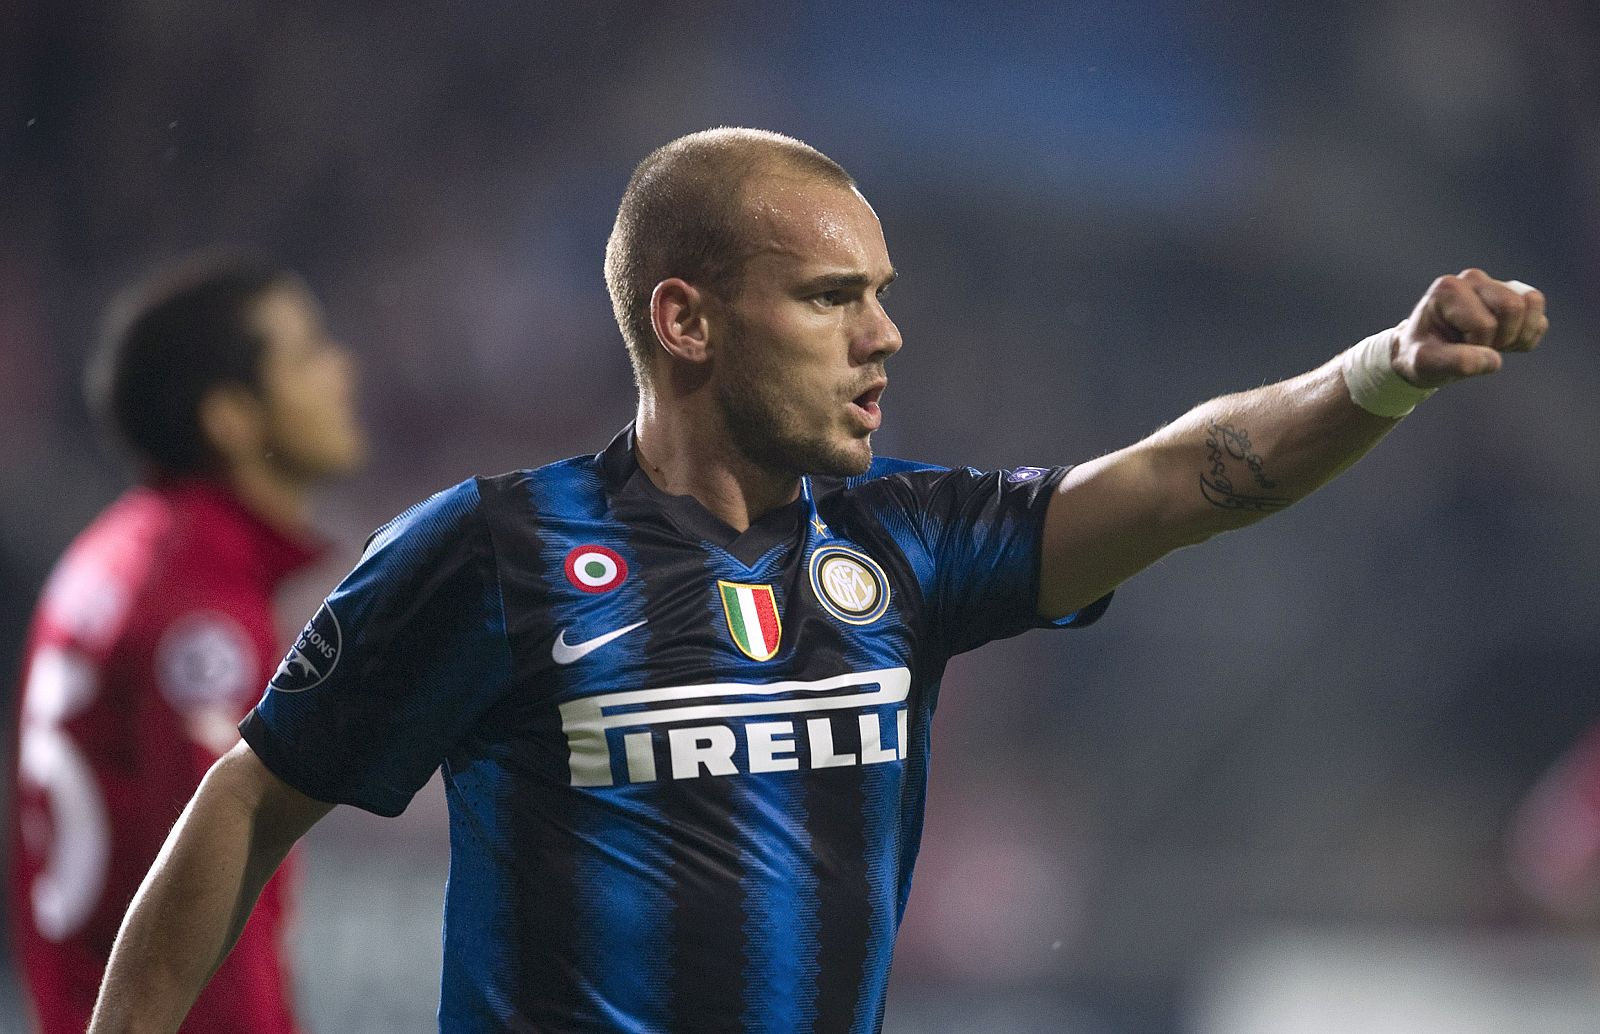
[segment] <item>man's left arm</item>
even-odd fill
[[[1425,390],[1500,370],[1503,353],[1533,350],[1548,327],[1542,294],[1524,284],[1494,280],[1478,269],[1437,279],[1404,322],[1313,370],[1288,380],[1206,402],[1134,445],[1075,467],[1060,485],[1044,519],[1038,613],[1053,619],[1081,609],[1172,550],[1251,523],[1298,501],[1345,469],[1387,435]]]

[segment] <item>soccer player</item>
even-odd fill
[[[359,566],[325,601],[243,728],[244,742],[211,770],[124,920],[93,1031],[170,1031],[236,934],[239,915],[290,845],[337,802],[394,815],[442,765],[453,837],[439,1025],[446,1031],[875,1031],[881,1024],[891,955],[918,850],[932,719],[941,673],[952,655],[1034,627],[1082,627],[1102,615],[1114,586],[1171,550],[1250,523],[1303,497],[1372,447],[1433,387],[1501,368],[1502,353],[1532,349],[1547,328],[1540,294],[1474,270],[1435,281],[1406,320],[1303,376],[1204,404],[1138,444],[1073,468],[947,469],[872,456],[889,361],[903,344],[882,300],[895,275],[875,213],[839,165],[793,138],[724,128],[677,139],[644,159],[625,190],[606,255],[606,277],[640,390],[636,420],[597,455],[457,485],[408,511],[374,535]]]
[[[319,554],[305,524],[310,489],[356,467],[366,446],[352,409],[352,361],[326,331],[317,304],[299,278],[285,269],[232,258],[206,257],[179,262],[128,293],[90,373],[89,398],[139,461],[141,480],[77,538],[56,567],[37,609],[23,672],[12,916],[24,983],[43,1034],[81,1034],[88,1024],[118,923],[182,808],[212,764],[240,740],[235,727],[282,656],[270,600],[281,579]],[[194,1034],[294,1034],[296,1027],[283,951],[292,873],[266,881],[254,913],[242,907],[239,943],[200,997],[183,1029]]]

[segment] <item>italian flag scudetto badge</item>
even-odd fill
[[[781,637],[781,624],[772,587],[768,585],[745,584],[719,580],[718,585],[730,634],[741,651],[753,660],[764,661],[774,656],[778,650]]]

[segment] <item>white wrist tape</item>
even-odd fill
[[[1358,406],[1378,416],[1398,418],[1409,414],[1417,404],[1434,393],[1435,389],[1419,388],[1409,383],[1393,369],[1392,359],[1398,328],[1391,328],[1364,339],[1341,355],[1341,370],[1351,398]]]

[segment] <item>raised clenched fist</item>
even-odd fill
[[[1431,285],[1410,316],[1400,327],[1392,361],[1395,372],[1416,387],[1433,388],[1464,378],[1492,373],[1500,370],[1503,352],[1526,352],[1535,348],[1548,328],[1543,293],[1519,281],[1500,281],[1473,267],[1455,275],[1441,276]]]

